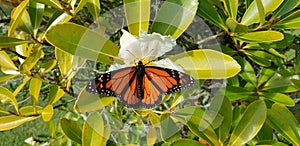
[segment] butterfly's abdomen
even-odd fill
[[[143,80],[145,73],[145,67],[140,60],[137,66],[136,65],[137,75],[136,73],[137,77],[137,83],[138,81],[137,86],[138,98],[142,99],[144,97]]]

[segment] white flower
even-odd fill
[[[120,39],[120,48],[119,57],[123,59],[125,64],[117,64],[117,63],[113,65],[109,68],[109,71],[115,70],[126,67],[137,65],[138,62],[141,61],[147,65],[150,65],[162,67],[173,69],[180,71],[182,71],[182,69],[174,64],[170,59],[162,59],[158,61],[153,61],[167,52],[171,51],[176,44],[176,41],[170,36],[162,36],[161,34],[157,33],[148,34],[144,31],[142,31],[139,39],[138,39],[134,36],[125,30],[122,30],[123,34]]]

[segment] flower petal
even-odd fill
[[[123,34],[120,39],[120,48],[119,57],[123,58],[125,63],[125,64],[129,65],[133,65],[139,58],[142,58],[142,54],[140,46],[139,40],[132,35],[128,32],[126,30],[122,30]]]
[[[142,31],[140,38],[140,42],[142,53],[143,58],[142,59],[148,60],[150,61],[163,55],[167,52],[171,51],[176,44],[176,41],[170,36],[162,36],[161,34],[157,33],[147,34],[147,33]]]
[[[181,67],[177,65],[168,58],[164,59],[162,59],[158,61],[155,61],[151,62],[150,66],[151,65],[160,67],[167,68],[179,71],[184,72],[182,68]]]
[[[127,67],[131,67],[129,65],[125,64],[120,64],[116,63],[112,65],[111,65],[108,71],[112,71],[116,70]]]

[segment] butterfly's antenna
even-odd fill
[[[152,51],[156,51],[153,49],[151,49],[147,55],[148,56],[145,56],[141,59],[145,60],[145,58],[150,58],[152,60],[147,60],[149,61],[144,64],[146,65],[153,61],[155,59],[152,59],[150,55],[154,52]]]

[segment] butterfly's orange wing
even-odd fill
[[[142,103],[148,105],[153,106],[161,102],[162,96],[166,94],[170,94],[171,93],[176,92],[182,89],[189,88],[193,87],[195,84],[195,80],[190,76],[184,73],[172,69],[164,68],[153,66],[147,66],[145,67],[144,84],[144,96],[142,99]]]
[[[109,96],[114,96],[119,98],[121,102],[129,107],[137,108],[141,107],[145,107],[149,108],[153,107],[161,102],[163,95],[173,93],[185,88],[189,88],[194,86],[195,82],[193,78],[186,74],[175,70],[153,66],[145,66],[145,70],[142,79],[142,87],[143,97],[139,97],[138,90],[138,80],[137,71],[136,67],[129,67],[118,70],[113,71],[103,74],[99,77],[89,83],[86,88],[88,92],[95,94],[101,94]]]

